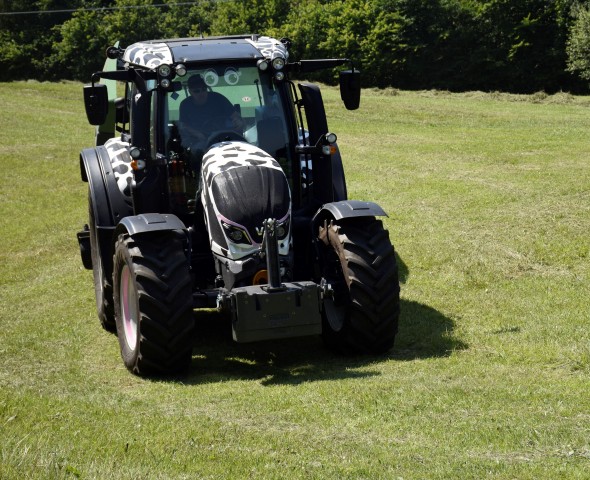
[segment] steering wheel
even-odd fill
[[[198,129],[202,132],[208,132],[206,131],[214,132],[220,130],[224,128],[225,120],[224,116],[219,116],[221,115],[217,114],[213,115],[203,122]]]
[[[211,133],[208,138],[206,142],[206,146],[208,147],[215,143],[226,141],[232,141],[230,140],[238,141],[247,142],[243,136],[236,132],[232,130],[218,130]]]

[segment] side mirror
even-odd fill
[[[340,77],[339,81],[341,98],[348,110],[354,110],[359,108],[361,91],[360,82],[360,71],[354,69],[340,72]]]
[[[103,84],[92,84],[88,85],[84,85],[83,89],[86,113],[88,121],[91,125],[101,125],[105,122],[108,110],[108,94],[107,85]]]

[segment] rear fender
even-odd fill
[[[133,213],[131,207],[126,202],[120,191],[113,173],[108,153],[104,146],[85,149],[81,152],[80,159],[81,179],[89,184],[89,199],[96,224],[96,234],[98,245],[98,250],[104,270],[104,275],[109,279],[112,273],[113,243],[113,233],[118,222],[122,218]]]
[[[121,219],[133,213],[132,208],[126,201],[120,190],[112,168],[111,160],[107,150],[103,145],[98,147],[84,149],[80,155],[80,162],[81,176],[82,180],[89,183],[89,188],[91,199],[95,209],[95,219],[98,227],[113,227],[118,224]]]

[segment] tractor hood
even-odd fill
[[[263,240],[263,221],[270,218],[276,219],[280,228],[279,237],[279,253],[285,255],[289,253],[290,234],[291,198],[288,182],[278,162],[261,149],[246,143],[233,141],[215,144],[204,156],[201,177],[203,184],[201,195],[207,218],[212,248],[215,253],[234,259],[239,259],[258,251]]]

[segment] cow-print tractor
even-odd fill
[[[230,321],[233,339],[241,343],[321,334],[327,347],[342,354],[381,353],[391,349],[397,332],[399,312],[399,286],[395,252],[379,217],[386,214],[376,203],[348,199],[343,166],[335,135],[329,131],[319,86],[311,83],[296,83],[291,79],[321,69],[351,65],[339,73],[341,98],[349,110],[357,109],[360,101],[360,74],[348,59],[289,60],[289,41],[254,35],[146,41],[122,48],[117,44],[108,49],[105,66],[83,90],[88,121],[96,127],[95,146],[80,153],[81,177],[88,184],[89,221],[78,234],[83,264],[93,271],[98,316],[104,329],[117,333],[125,366],[136,375],[170,374],[189,367],[192,357],[196,309],[218,309],[220,321]]]

